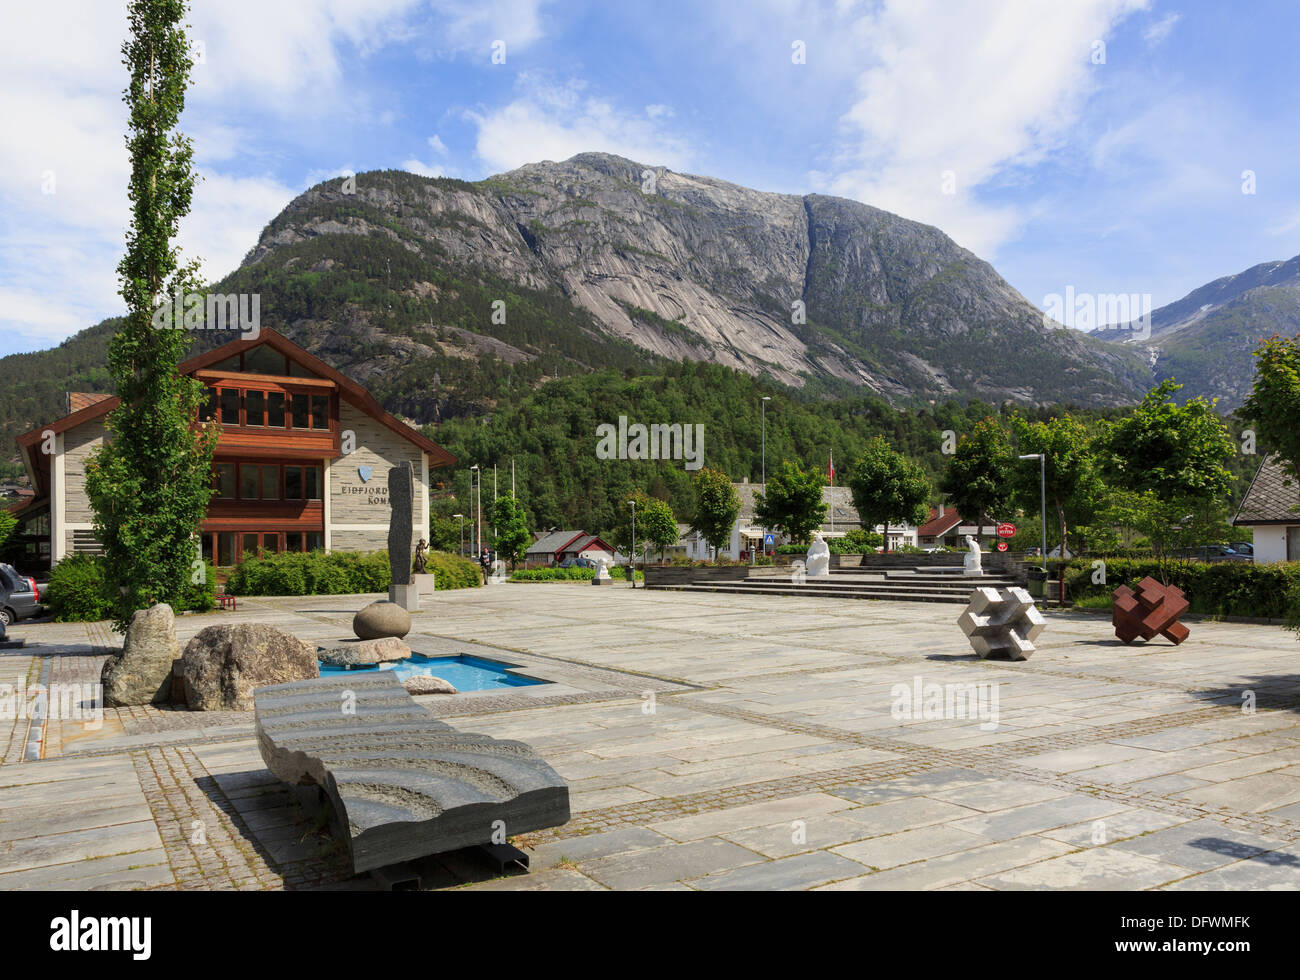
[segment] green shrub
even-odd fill
[[[57,621],[65,622],[97,621],[111,618],[113,614],[113,602],[105,576],[101,557],[85,554],[73,554],[59,561],[51,571],[45,600]]]
[[[51,572],[45,600],[57,621],[66,622],[95,621],[112,618],[114,608],[103,556],[78,553],[62,559]],[[216,577],[213,567],[205,563],[203,579],[200,583],[186,582],[174,611],[208,611],[216,607],[215,591]]]
[[[1107,557],[1074,559],[1066,563],[1067,596],[1074,601],[1111,594],[1120,584],[1134,588],[1144,578],[1149,576],[1161,581],[1168,575],[1168,582],[1182,590],[1188,600],[1191,612],[1210,615],[1300,620],[1300,562],[1260,565],[1250,562],[1212,562]],[[1094,561],[1105,560],[1106,583],[1094,583]],[[1049,574],[1052,579],[1059,578],[1061,559],[1048,559]]]
[[[245,559],[232,572],[225,587],[229,594],[242,596],[363,594],[387,591],[391,583],[387,552],[325,552],[320,550],[304,553],[284,553]],[[479,568],[473,561],[443,552],[429,552],[427,570],[435,575],[435,586],[438,590],[479,586],[481,582]]]
[[[546,567],[518,570],[511,575],[509,581],[516,582],[592,581],[595,576],[595,569],[575,567],[568,568]],[[608,566],[611,579],[622,581],[626,581],[626,570],[624,566]],[[637,582],[643,580],[644,576],[639,569],[636,573]]]
[[[883,545],[883,535],[858,529],[852,529],[843,537],[825,538],[829,551],[833,554],[855,554],[874,553],[876,548]],[[775,552],[780,555],[805,555],[810,545],[806,544],[786,544],[776,547]]]

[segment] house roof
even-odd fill
[[[68,414],[74,413],[102,401],[114,397],[110,394],[104,393],[72,392],[68,392]]]
[[[1237,514],[1232,523],[1236,525],[1279,524],[1300,524],[1300,485],[1285,473],[1277,455],[1270,455],[1264,459],[1242,501]]]
[[[578,539],[590,537],[584,531],[563,530],[559,531],[553,531],[545,535],[528,548],[528,554],[537,553],[558,554]]]
[[[212,366],[232,356],[262,345],[270,346],[317,376],[335,382],[343,398],[422,450],[430,457],[431,469],[455,464],[457,458],[418,431],[393,417],[361,386],[272,329],[262,327],[257,338],[248,340],[238,339],[178,364],[179,373],[189,375]],[[115,396],[100,396],[84,393],[72,393],[69,398],[70,413],[64,417],[18,436],[17,441],[20,446],[32,446],[41,440],[45,432],[61,433],[112,411],[121,401]],[[96,399],[76,408],[87,399]],[[75,405],[72,396],[79,396]]]
[[[931,507],[929,520],[918,528],[918,536],[939,536],[944,534],[963,523],[962,519],[956,508],[949,509],[941,507],[937,510]]]
[[[833,519],[836,526],[861,525],[861,518],[853,505],[850,487],[843,486],[823,486],[822,491],[822,501],[828,505],[826,517],[822,526],[828,528]],[[741,503],[741,509],[738,516],[742,523],[750,523],[754,522],[755,494],[762,492],[762,483],[740,482],[733,484]]]
[[[598,536],[594,535],[586,535],[575,543],[571,543],[565,546],[563,550],[580,552],[589,549],[598,547],[603,550],[606,550],[612,553],[615,550]]]

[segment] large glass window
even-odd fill
[[[218,389],[214,388],[208,388],[206,404],[200,408],[200,420],[205,422],[217,419],[220,407],[219,398],[220,398]]]
[[[231,463],[217,463],[214,467],[214,486],[217,491],[217,498],[235,499],[235,465]]]
[[[264,533],[262,536],[262,549],[264,553],[274,554],[279,552],[279,533]]]
[[[265,409],[265,393],[258,390],[247,390],[245,394],[245,425],[263,427],[265,423],[264,413]]]
[[[290,500],[303,499],[303,466],[285,466],[285,499]]]
[[[279,500],[279,467],[274,465],[262,465],[261,470],[261,499],[266,500]]]
[[[241,558],[245,559],[255,557],[258,549],[258,545],[259,535],[255,533],[244,533],[242,536],[242,553]]]
[[[309,428],[309,396],[304,393],[293,393],[292,398],[292,415],[291,426],[297,428]]]
[[[304,467],[305,491],[305,498],[316,500],[322,499],[321,487],[321,469],[318,467]]]
[[[327,429],[329,425],[329,397],[322,395],[311,395],[311,425],[313,429]]]
[[[286,551],[291,552],[299,552],[303,551],[303,534],[300,532],[286,532]]]
[[[240,390],[233,388],[221,388],[220,392],[221,406],[221,418],[222,424],[239,425]]]
[[[235,537],[233,532],[219,532],[217,536],[218,542],[218,559],[217,564],[222,567],[235,565]]]
[[[254,500],[259,499],[260,477],[260,467],[256,465],[240,464],[240,498],[244,500]]]
[[[285,394],[278,392],[270,392],[267,399],[268,427],[283,428],[285,424]]]
[[[308,551],[319,550],[323,549],[323,534],[319,532],[308,532],[306,535],[306,547]]]
[[[244,372],[249,373],[282,376],[286,374],[286,357],[268,345],[262,345],[246,352],[244,360]]]

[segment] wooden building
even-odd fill
[[[365,389],[271,329],[263,328],[255,340],[236,340],[182,363],[179,370],[202,381],[210,391],[204,415],[222,427],[213,459],[214,494],[201,529],[203,555],[216,566],[231,566],[249,555],[318,549],[367,551],[386,548],[390,514],[387,481],[389,467],[410,460],[416,479],[412,541],[429,535],[429,471],[455,464],[455,457],[417,431],[387,413]],[[36,496],[17,513],[27,549],[26,564],[35,570],[78,552],[99,552],[90,503],[85,491],[86,455],[104,440],[106,415],[119,404],[116,397],[73,394],[69,399],[69,415],[23,434],[17,440]]]

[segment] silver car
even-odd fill
[[[0,620],[7,628],[20,620],[43,614],[44,610],[40,602],[40,592],[37,582],[32,578],[18,574],[12,565],[0,563]]]

